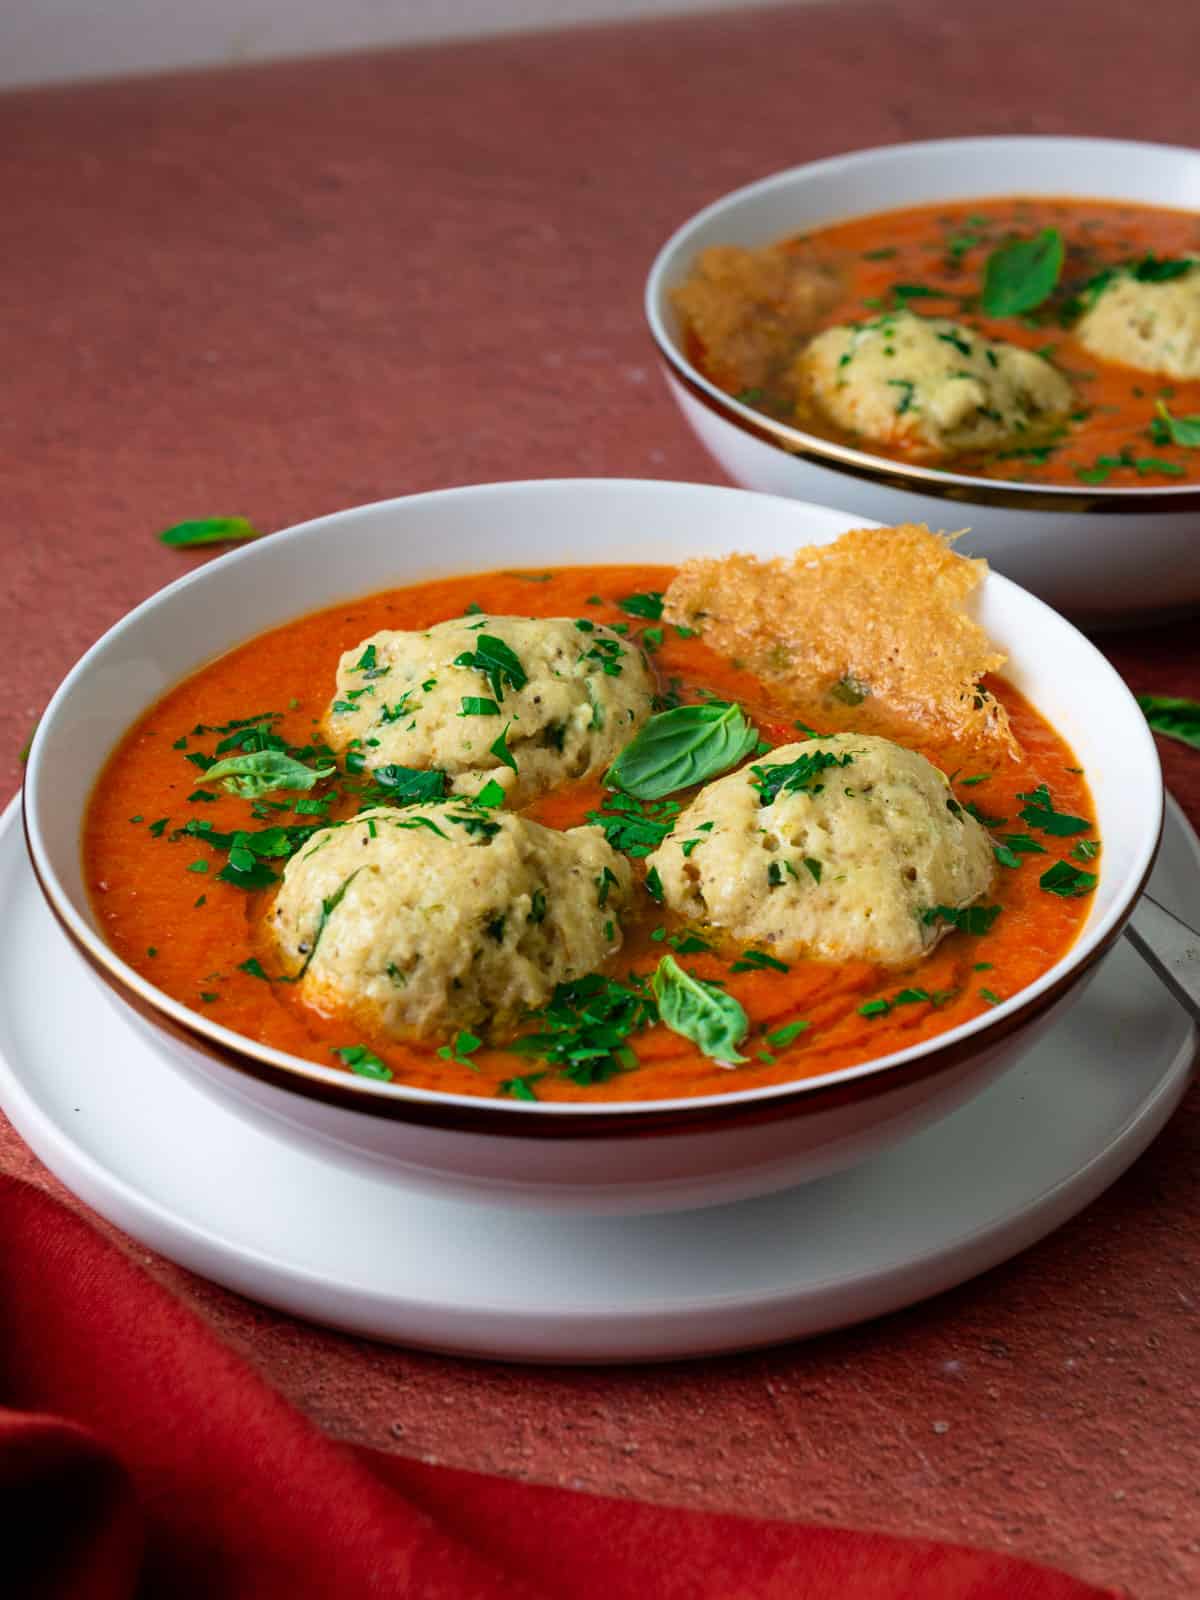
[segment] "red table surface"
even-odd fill
[[[660,239],[702,202],[775,169],[853,147],[956,133],[1085,133],[1198,143],[1200,11],[1193,0],[1164,0],[1138,18],[1120,0],[1054,5],[841,2],[0,96],[0,247],[6,314],[0,327],[3,579],[0,745],[5,796],[19,784],[17,753],[56,682],[78,654],[133,604],[198,560],[159,547],[154,530],[189,516],[236,511],[271,529],[360,501],[458,483],[546,475],[620,475],[722,481],[667,399],[640,316],[641,281]],[[1151,1597],[1200,1592],[1197,1300],[1199,1098],[1194,1094],[1147,1155],[1089,1211],[1017,1260],[927,1304],[847,1333],[757,1354],[639,1370],[536,1370],[439,1358],[323,1332],[249,1303],[131,1247],[293,1400],[337,1436],[431,1460],[668,1503],[879,1528],[1006,1548]],[[1200,695],[1200,641],[1193,623],[1103,637],[1101,644],[1135,689]],[[1162,745],[1169,785],[1200,822],[1200,753]],[[61,1191],[6,1125],[0,1126],[0,1167]]]

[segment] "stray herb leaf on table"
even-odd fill
[[[158,536],[162,543],[173,548],[192,548],[226,543],[247,542],[263,536],[245,517],[215,517],[181,522],[161,531]]]
[[[1138,702],[1151,728],[1156,732],[1200,749],[1200,702],[1182,697],[1154,695],[1139,695]]]

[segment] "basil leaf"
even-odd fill
[[[1024,313],[1040,305],[1050,294],[1058,282],[1064,259],[1064,246],[1061,233],[1055,228],[1046,228],[1032,239],[1013,241],[992,252],[987,259],[981,305],[988,316],[1003,317]]]
[[[718,986],[693,977],[678,965],[673,956],[664,954],[651,980],[651,989],[658,1004],[659,1018],[668,1028],[695,1043],[707,1056],[724,1062],[741,1063],[749,1058],[737,1053],[737,1047],[749,1030],[749,1018],[740,1003]]]
[[[262,533],[244,517],[218,517],[181,522],[160,532],[158,536],[162,543],[173,548],[190,548],[225,543],[248,541],[262,537]]]
[[[1171,414],[1165,402],[1160,400],[1156,406],[1157,414],[1156,425],[1160,421],[1164,432],[1171,443],[1186,448],[1200,448],[1200,415],[1191,415],[1184,417],[1176,417]]]
[[[1200,749],[1200,702],[1185,698],[1168,696],[1142,695],[1136,698],[1150,726],[1154,731]]]
[[[640,800],[653,800],[709,779],[733,767],[751,753],[758,741],[757,732],[736,703],[715,702],[679,707],[653,716],[613,763],[606,778],[608,784]]]
[[[313,769],[279,751],[264,750],[227,758],[204,769],[206,781],[220,780],[228,791],[246,798],[253,798],[277,790],[310,790],[320,780],[332,775],[336,769],[332,766]]]

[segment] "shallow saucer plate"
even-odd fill
[[[1125,942],[1120,941],[1079,1003],[1014,1067],[960,1110],[907,1141],[848,1171],[769,1197],[696,1211],[637,1217],[597,1217],[510,1209],[440,1198],[326,1163],[246,1121],[163,1062],[80,968],[34,884],[13,803],[0,824],[0,899],[7,909],[7,938],[0,947],[0,1104],[39,1157],[85,1202],[149,1247],[219,1283],[298,1316],[376,1338],[474,1356],[531,1361],[632,1361],[695,1356],[811,1335],[894,1310],[957,1284],[1021,1251],[1078,1212],[1118,1177],[1158,1134],[1188,1086],[1197,1031]],[[1151,892],[1183,916],[1200,919],[1200,841],[1171,801]]]

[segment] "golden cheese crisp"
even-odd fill
[[[837,709],[843,725],[866,729],[901,720],[924,735],[954,742],[965,750],[986,748],[1016,757],[1018,749],[1003,708],[982,685],[983,678],[1007,659],[965,608],[987,571],[987,562],[955,554],[947,537],[908,523],[890,528],[853,530],[828,545],[799,548],[792,557],[764,561],[745,554],[686,561],[664,595],[664,618],[699,630],[706,643],[778,685],[800,712]]]

